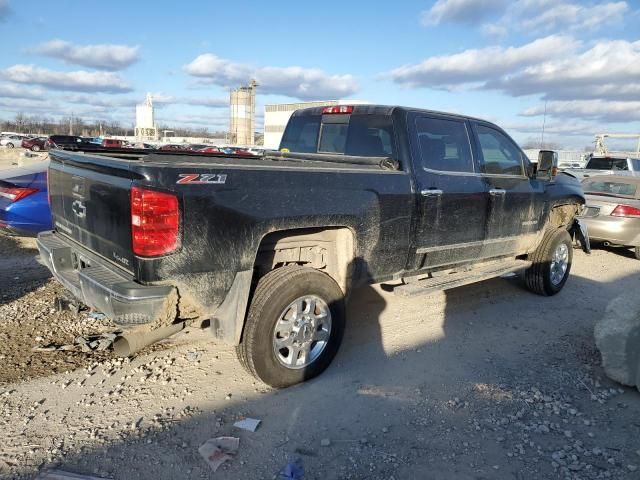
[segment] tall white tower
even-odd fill
[[[157,129],[154,118],[154,111],[152,95],[147,93],[145,101],[146,102],[136,105],[136,121],[135,136],[141,140],[157,140]]]
[[[251,80],[248,86],[243,86],[230,92],[230,142],[239,145],[254,145],[255,141],[255,102],[256,88],[258,84],[255,80]]]

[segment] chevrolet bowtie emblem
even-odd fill
[[[79,218],[85,218],[86,216],[86,206],[79,200],[75,200],[72,204],[72,209],[75,215]]]

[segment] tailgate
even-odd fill
[[[130,161],[99,156],[74,153],[54,149],[50,152],[49,189],[54,229],[132,273],[134,264],[131,242],[130,192],[132,181],[141,176],[129,170]]]

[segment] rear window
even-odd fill
[[[626,158],[615,158],[608,157],[604,158],[593,158],[588,162],[587,167],[588,169],[609,170],[628,170],[628,164]]]
[[[392,119],[390,115],[354,114],[350,115],[325,115],[323,119],[322,115],[308,115],[294,116],[290,119],[280,145],[280,149],[287,149],[292,152],[309,153],[322,153],[341,154],[355,156],[368,156],[393,157],[395,151]]]
[[[623,196],[634,197],[636,196],[637,186],[634,184],[617,181],[587,180],[583,182],[583,190],[587,193],[603,194],[617,196]]]

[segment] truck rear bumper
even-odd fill
[[[146,286],[135,282],[133,277],[78,244],[55,232],[44,232],[38,235],[37,244],[43,261],[57,280],[65,286],[78,299],[87,305],[103,313],[118,324],[144,324],[158,322],[169,324],[175,319],[177,310],[175,288],[170,286]]]

